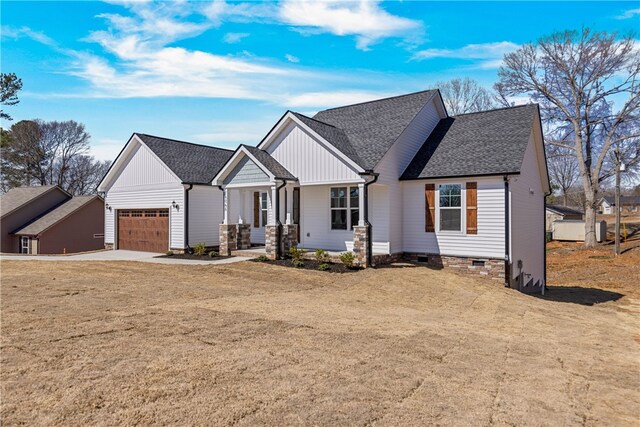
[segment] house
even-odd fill
[[[15,188],[0,196],[2,215],[0,222],[3,253],[43,254],[55,254],[80,252],[101,249],[103,244],[104,204],[99,196],[81,196],[73,197],[59,186],[48,186],[26,187]]]
[[[450,117],[447,113],[438,90],[431,90],[321,111],[312,117],[288,110],[256,147],[241,145],[215,175],[211,185],[224,191],[220,232],[220,251],[225,253],[263,243],[268,257],[277,258],[294,245],[309,249],[320,248],[332,251],[353,251],[359,264],[365,266],[404,256],[432,264],[493,277],[522,290],[538,290],[545,284],[545,197],[550,191],[538,106],[530,105],[499,109]]]
[[[621,211],[631,213],[640,211],[640,196],[620,196]],[[601,199],[599,206],[599,213],[604,214],[613,214],[616,212],[613,208],[615,205],[615,197],[610,196],[606,196]]]
[[[546,232],[553,232],[553,225],[554,221],[565,220],[583,220],[583,212],[577,209],[560,205],[546,205]]]
[[[159,252],[165,252],[169,250],[183,251],[200,242],[208,246],[219,245],[218,231],[222,218],[222,191],[216,187],[211,186],[212,179],[231,156],[232,151],[134,132],[98,186],[98,191],[105,198],[105,247],[112,248]]]

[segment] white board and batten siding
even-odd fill
[[[545,220],[544,193],[539,165],[544,159],[538,160],[533,137],[529,141],[524,157],[520,174],[509,178],[510,194],[510,204],[511,218],[510,225],[511,241],[512,279],[519,275],[518,261],[522,260],[523,267],[522,271],[532,276],[526,280],[533,279],[534,283],[539,280],[544,282]]]
[[[449,256],[504,259],[505,253],[505,214],[504,185],[502,177],[480,178],[472,178],[462,177],[458,179],[404,181],[402,195],[405,202],[403,213],[403,252],[415,253],[438,254]],[[477,223],[478,233],[474,235],[464,233],[466,228],[464,223],[466,203],[466,189],[463,188],[462,201],[462,232],[457,233],[449,232],[425,232],[426,215],[425,184],[433,182],[436,186],[435,201],[439,199],[438,190],[438,184],[456,183],[464,186],[466,182],[477,182]],[[438,209],[436,209],[436,231],[438,226]]]
[[[405,206],[401,184],[398,180],[404,171],[440,120],[445,117],[444,111],[440,109],[433,99],[426,104],[402,133],[395,144],[391,147],[377,166],[375,171],[379,173],[378,183],[387,186],[389,212],[386,218],[391,253],[402,252],[403,230],[403,222],[398,220],[402,215]],[[412,204],[411,198],[407,203]]]
[[[184,248],[184,187],[172,171],[165,165],[144,145],[133,142],[135,145],[127,156],[128,160],[121,165],[110,185],[106,192],[105,203],[112,207],[112,211],[107,211],[105,217],[105,243],[116,244],[117,209],[140,209],[169,208],[170,236],[170,248]],[[179,211],[171,207],[173,201],[180,206]]]
[[[266,148],[267,152],[298,179],[301,186],[343,182],[363,182],[356,169],[347,164],[333,153],[324,144],[294,122],[290,122],[275,138]]]

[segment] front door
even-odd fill
[[[298,225],[297,230],[297,240],[300,244],[300,232],[301,234],[300,227],[300,188],[293,188],[293,223]]]

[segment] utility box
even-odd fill
[[[577,220],[559,220],[553,222],[553,240],[566,241],[584,241],[585,237],[585,221]],[[607,232],[607,226],[606,221],[597,221],[595,229],[597,242],[602,242],[606,240]]]

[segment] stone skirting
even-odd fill
[[[412,261],[423,262],[432,267],[439,268],[447,268],[462,273],[475,275],[505,282],[505,261],[502,259],[496,259],[476,257],[463,257],[445,256],[434,254],[405,253],[404,258]]]
[[[368,258],[367,256],[369,248],[368,244],[370,227],[368,226],[353,226],[353,253],[355,257],[354,264],[361,267],[368,267]]]
[[[105,249],[109,250],[113,250],[114,248],[114,244],[112,243],[105,243],[104,246]]]
[[[249,249],[251,246],[251,224],[237,224],[237,240],[236,249],[240,250]]]
[[[219,224],[219,251],[220,255],[225,256],[229,256],[231,252],[237,249],[238,241],[237,224]]]
[[[282,253],[285,257],[289,254],[290,248],[298,246],[297,236],[298,226],[297,224],[283,224],[282,227],[282,234],[281,238],[282,244]]]
[[[277,232],[278,226],[274,225],[265,225],[265,246],[266,256],[270,259],[275,260],[277,256]]]

